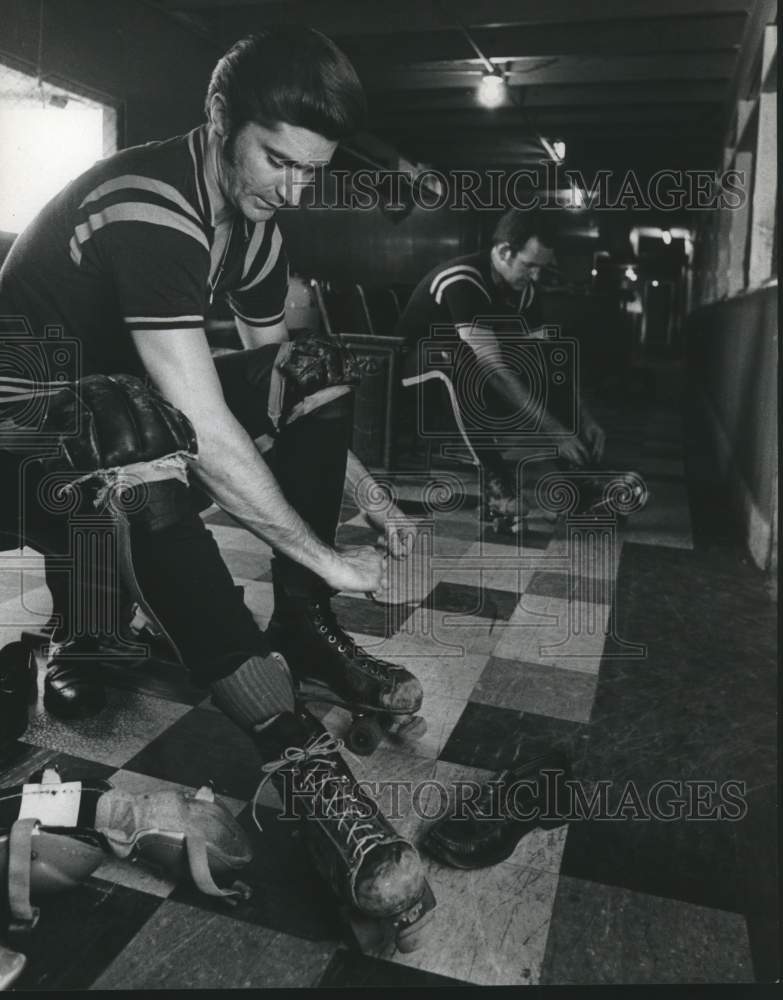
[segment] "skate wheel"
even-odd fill
[[[426,721],[423,717],[415,715],[409,715],[400,717],[393,717],[388,720],[386,728],[390,734],[395,737],[417,739],[425,735],[427,731],[427,725]]]
[[[422,917],[413,924],[398,927],[396,940],[397,948],[401,953],[409,953],[419,949],[427,942],[431,931],[431,922],[434,915],[431,910],[424,913]]]
[[[345,742],[348,749],[360,756],[368,756],[376,750],[383,738],[383,730],[379,722],[371,717],[363,717],[355,720],[345,737]]]
[[[426,942],[428,935],[428,928],[416,925],[399,932],[397,939],[397,948],[400,953],[411,953],[421,948]]]

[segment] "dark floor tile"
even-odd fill
[[[513,592],[487,587],[479,587],[441,581],[430,594],[427,604],[436,610],[478,616],[493,620],[507,621],[519,602],[519,595]]]
[[[237,818],[247,832],[254,851],[254,861],[238,875],[252,890],[252,897],[231,908],[230,913],[235,920],[254,924],[309,940],[339,942],[345,934],[335,896],[315,871],[300,837],[297,823],[279,819],[280,812],[259,806],[258,815],[263,831],[259,831],[252,819],[252,809],[249,805]],[[221,900],[199,893],[195,886],[181,882],[170,898],[217,914],[226,912],[226,906]]]
[[[469,702],[464,710],[439,756],[444,761],[491,770],[496,770],[524,760],[541,752],[557,748],[564,752],[575,768],[580,763],[585,736],[585,726],[565,720],[523,713],[509,709]]]
[[[375,529],[369,526],[355,525],[341,525],[338,529],[336,537],[337,544],[348,545],[374,545],[378,536],[379,532]]]
[[[714,782],[718,799],[724,782],[744,782],[747,789],[776,788],[776,672],[774,610],[765,600],[759,576],[733,562],[708,564],[703,554],[628,544],[622,550],[614,622],[620,635],[645,647],[647,656],[637,660],[603,657],[580,777],[588,781],[610,781],[617,797],[630,781],[645,804],[661,780],[674,781],[688,803],[695,782]],[[747,865],[750,856],[774,857],[775,832],[764,823],[754,825],[750,816],[738,821],[725,818],[630,819],[617,822],[572,823],[563,859],[564,874],[742,913],[763,893],[770,866]]]
[[[7,748],[0,756],[0,788],[24,783],[34,774],[52,766],[57,769],[62,781],[73,781],[91,778],[109,778],[116,769],[111,766],[99,763],[54,750],[19,742],[13,747]]]
[[[207,709],[194,708],[181,718],[124,765],[124,769],[197,788],[212,781],[216,793],[247,801],[252,796],[261,777],[261,761],[251,739],[220,712]]]
[[[205,690],[194,686],[190,681],[187,669],[178,663],[151,659],[134,665],[124,664],[120,660],[102,664],[102,675],[108,685],[115,688],[140,692],[184,704],[196,705],[205,698]]]
[[[553,536],[551,532],[537,530],[526,526],[523,521],[521,530],[516,533],[510,533],[496,532],[491,525],[482,523],[481,540],[487,543],[506,545],[510,547],[539,549],[544,550],[548,547]]]
[[[12,940],[12,945],[28,957],[27,967],[15,985],[15,989],[50,990],[77,990],[89,988],[96,978],[123,949],[156,910],[161,902],[158,898],[91,877],[79,887],[41,900],[39,921],[33,933]]]
[[[166,990],[304,988],[316,986],[334,953],[334,945],[303,940],[245,924],[235,919],[231,910],[209,912],[167,900],[95,984],[97,989]]]
[[[377,958],[364,955],[357,951],[342,949],[337,950],[318,985],[322,988],[335,989],[375,988],[392,987],[410,989],[440,987],[452,988],[471,985],[458,980]]]
[[[753,976],[744,920],[741,916],[716,909],[701,908],[670,900],[564,877],[561,873],[551,921],[541,978],[541,985],[612,985],[702,983],[751,983]]]
[[[743,888],[739,877],[735,823],[678,819],[670,821],[648,815],[647,808],[651,788],[634,783],[643,806],[637,815],[631,805],[629,818],[578,820],[571,823],[562,862],[561,874],[703,906],[738,912],[742,909]],[[609,788],[609,810],[615,814],[627,791],[625,781]],[[579,780],[588,799],[595,787],[591,781]],[[672,792],[661,795],[664,803],[672,801]]]
[[[331,601],[331,606],[340,625],[349,632],[356,632],[379,637],[389,637],[395,634],[415,609],[407,605],[378,604],[367,599],[336,596]]]

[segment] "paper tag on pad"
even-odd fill
[[[77,827],[82,786],[80,781],[52,784],[24,784],[18,819],[35,818],[44,826],[69,827]]]

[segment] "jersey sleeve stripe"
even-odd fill
[[[200,220],[192,205],[186,200],[178,190],[171,185],[146,176],[129,174],[118,177],[101,184],[87,195],[80,205],[80,209],[92,202],[97,201],[107,195],[123,189],[150,191],[173,203],[198,225]]]
[[[193,161],[197,195],[203,221],[210,221],[208,208],[209,204],[203,173],[204,169],[202,141],[203,137],[203,129],[196,129],[189,134],[188,139],[189,150]]]
[[[265,262],[263,266],[256,276],[249,282],[240,286],[238,291],[244,292],[258,285],[272,270],[277,262],[282,244],[282,237],[278,228],[275,224],[270,241],[270,248]],[[262,257],[261,253],[258,257]]]
[[[194,239],[209,253],[209,242],[201,227],[185,218],[179,213],[153,204],[138,202],[124,202],[108,206],[98,212],[91,214],[84,223],[77,225],[70,242],[70,257],[78,266],[81,262],[82,247],[97,231],[109,224],[120,222],[135,222],[162,226],[176,230]]]
[[[198,317],[175,317],[171,318],[151,317],[124,317],[125,322],[132,330],[149,331],[168,331],[182,329],[202,329],[204,325],[204,316]]]
[[[203,321],[203,315],[181,315],[183,316],[167,317],[125,316],[124,318],[127,323],[132,323],[137,321],[142,322],[165,322],[167,323],[179,321]]]
[[[463,273],[472,275],[481,282],[483,279],[481,273],[475,268],[469,265],[462,264],[456,265],[446,268],[438,273],[433,279],[430,286],[430,293],[434,295],[439,284],[444,280],[457,273]]]
[[[452,276],[440,284],[435,295],[435,300],[437,304],[441,303],[442,297],[447,287],[457,282],[467,282],[473,285],[479,289],[489,302],[491,302],[491,298],[484,285],[468,274],[461,273]]]
[[[242,280],[248,279],[251,269],[259,254],[262,244],[265,239],[269,242],[267,230],[270,228],[264,223],[260,223],[256,225],[247,250],[245,257],[242,275]]]
[[[248,326],[257,327],[265,327],[273,325],[283,321],[285,317],[285,311],[283,310],[276,315],[264,318],[251,318],[241,314],[232,304],[232,309],[235,316]]]

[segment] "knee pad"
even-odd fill
[[[281,346],[275,363],[269,399],[269,415],[275,427],[297,418],[349,394],[349,390],[359,384],[361,376],[358,362],[354,354],[335,339],[310,333],[306,333]]]
[[[173,878],[190,877],[202,893],[231,900],[247,894],[246,887],[237,882],[230,888],[220,888],[215,882],[215,877],[227,876],[251,862],[252,851],[246,834],[225,806],[216,799],[211,788],[205,786],[196,791],[175,789],[133,794],[117,788],[110,789],[99,798],[96,809],[96,827],[108,843],[112,852],[121,859],[134,856]]]

